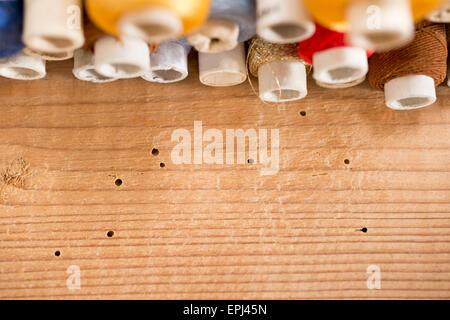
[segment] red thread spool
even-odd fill
[[[316,23],[316,30],[313,36],[303,41],[298,44],[298,53],[306,62],[312,64],[314,68],[313,76],[316,81],[331,86],[335,85],[341,87],[346,84],[359,84],[358,79],[364,79],[368,69],[367,58],[373,54],[374,50],[367,51],[362,48],[348,45],[346,41],[346,34],[330,30]]]

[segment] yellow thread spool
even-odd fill
[[[304,0],[306,5],[309,9],[315,20],[320,24],[332,30],[343,32],[348,31],[349,27],[346,18],[346,12],[348,5],[353,2],[357,2],[360,0]],[[410,0],[410,2],[414,20],[418,21],[422,19],[442,2],[442,0]]]
[[[92,21],[100,28],[106,32],[116,36],[125,35],[137,37],[152,43],[160,42],[178,37],[187,33],[200,26],[208,18],[210,6],[210,0],[86,0],[86,10]]]

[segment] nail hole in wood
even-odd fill
[[[114,231],[110,230],[112,231],[108,231],[107,233],[107,237],[111,238],[112,237],[114,236]]]
[[[360,230],[365,233],[369,230],[365,227]]]
[[[54,255],[58,257],[59,255],[60,257],[60,253],[61,254],[59,250],[58,250],[56,251],[55,251]]]
[[[155,156],[159,155],[159,150],[155,148],[153,148],[151,152],[153,156]]]
[[[165,163],[160,163],[160,167],[163,168],[165,167]]]
[[[344,162],[344,163],[348,165],[349,163],[350,165],[350,160],[349,159],[345,159]]]
[[[306,116],[306,111],[300,111],[299,115],[300,114],[302,116]]]
[[[122,180],[120,179],[116,179],[115,182],[116,187],[117,186],[121,186],[122,184]]]

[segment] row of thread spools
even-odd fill
[[[17,79],[38,79],[45,76],[45,60],[61,60],[74,58],[73,74],[79,79],[94,82],[106,82],[126,78],[141,77],[149,81],[167,83],[183,80],[188,74],[187,56],[192,47],[198,50],[200,82],[212,86],[232,86],[247,80],[247,70],[259,80],[259,96],[263,101],[276,102],[299,100],[307,95],[307,75],[311,72],[318,85],[328,88],[340,88],[358,85],[368,76],[372,87],[385,91],[386,105],[394,109],[411,109],[431,105],[436,99],[436,86],[444,82],[447,71],[447,40],[445,23],[450,22],[450,0],[126,0],[8,0],[0,2],[0,76]],[[248,54],[244,45],[248,41]]]

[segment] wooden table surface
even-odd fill
[[[170,85],[152,84],[140,79],[124,80],[106,84],[91,84],[76,80],[71,75],[71,61],[48,63],[48,75],[45,80],[26,82],[0,79],[0,298],[70,298],[225,299],[377,298],[450,298],[450,87],[438,87],[438,103],[426,109],[397,113],[384,106],[383,93],[371,90],[367,83],[352,89],[328,90],[319,88],[310,80],[308,98],[287,104],[263,104],[255,95],[249,83],[229,88],[209,88],[199,84],[196,61],[191,62],[191,74],[186,81]],[[193,132],[194,121],[202,121],[203,129],[279,129],[279,173],[261,176],[261,164],[218,165],[206,164],[175,165],[171,159],[173,131],[181,127]],[[369,271],[375,270],[381,289],[368,285]]]

